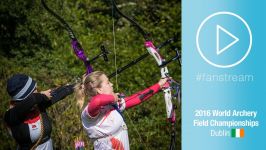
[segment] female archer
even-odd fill
[[[53,90],[50,89],[42,92],[38,92],[36,87],[37,85],[35,81],[30,77],[26,75],[22,74],[17,74],[9,78],[7,82],[7,91],[11,98],[10,105],[9,109],[5,112],[4,119],[7,126],[12,136],[16,141],[18,145],[18,150],[27,150],[31,149],[42,150],[51,150],[53,149],[51,137],[52,125],[50,120],[47,114],[46,109],[57,102],[63,99],[67,96],[73,93],[74,89],[74,85],[69,85],[63,86]]]
[[[94,142],[94,150],[129,150],[128,130],[121,112],[126,109],[130,108],[139,104],[147,100],[152,96],[160,91],[164,87],[169,85],[166,78],[158,80],[160,81],[153,85],[148,88],[136,93],[129,97],[121,98],[118,94],[113,92],[113,85],[108,78],[102,71],[96,71],[84,77],[83,83],[80,88],[77,92],[84,93],[85,97],[89,99],[89,102],[83,110],[81,115],[82,123],[83,127],[87,133],[89,138]]]

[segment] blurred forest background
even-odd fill
[[[12,74],[19,73],[29,74],[37,82],[39,91],[57,87],[64,84],[76,82],[85,72],[85,68],[82,62],[76,58],[71,47],[68,35],[62,24],[44,9],[39,0],[2,0],[0,3],[0,63],[1,67],[0,72],[1,79],[0,84],[1,87],[0,92],[1,97],[0,104],[1,121],[0,128],[0,150],[15,149],[15,143],[8,133],[3,120],[4,112],[8,109],[10,98],[6,91],[6,81]],[[66,20],[66,21],[73,29],[87,56],[90,58],[100,53],[100,46],[103,45],[112,53],[108,55],[109,61],[105,63],[101,57],[92,64],[94,70],[100,70],[106,72],[107,76],[115,71],[115,57],[114,48],[116,51],[117,63],[117,67],[123,66],[146,52],[143,45],[144,41],[143,37],[134,27],[131,23],[116,13],[112,16],[112,6],[110,0],[45,0],[48,6]],[[158,45],[176,34],[179,36],[178,41],[174,43],[180,50],[181,46],[181,1],[177,0],[117,0],[118,6],[125,14],[134,18],[146,31],[150,33],[155,45]],[[168,145],[170,144],[171,126],[167,121],[163,92],[155,96],[149,101],[127,111],[125,116],[129,131],[130,146],[132,150],[147,149],[168,149]],[[48,111],[49,115],[52,119],[53,127],[52,136],[54,149],[74,149],[74,139],[80,137],[85,141],[86,149],[93,149],[92,143],[88,139],[82,128],[80,120],[80,110],[75,101],[74,95],[72,95],[54,105]],[[147,58],[118,75],[117,82],[115,78],[111,79],[117,92],[121,92],[128,96],[155,83],[160,79],[160,71],[153,57],[149,56]],[[177,81],[181,82],[181,69],[177,62],[173,62],[168,65],[170,75]],[[181,109],[178,105],[176,112],[177,116],[177,124],[176,129],[177,135],[177,139],[176,143],[177,149],[181,149]],[[166,59],[172,57],[175,53],[168,47],[160,50],[162,54]],[[113,20],[114,22],[114,32],[115,38],[113,35]]]

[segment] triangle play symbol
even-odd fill
[[[216,28],[216,54],[218,55],[224,52],[230,48],[232,46],[239,41],[239,39],[231,33],[219,25],[217,25]],[[230,40],[233,41],[229,44],[228,44],[222,48],[220,46],[221,44],[219,43],[223,41],[220,41],[221,31],[223,31],[222,33],[226,33],[227,37],[230,37]],[[226,34],[222,34],[224,35]],[[225,42],[224,40],[223,42]]]

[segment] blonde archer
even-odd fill
[[[77,100],[77,105],[81,108],[82,108],[84,104],[85,98],[87,98],[87,99],[96,95],[97,95],[97,91],[96,88],[101,87],[102,80],[99,78],[103,75],[105,75],[105,73],[101,71],[96,71],[94,72],[93,72],[88,75],[83,75],[82,82],[76,85],[75,90],[75,96]]]

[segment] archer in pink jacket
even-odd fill
[[[129,150],[128,130],[122,114],[122,111],[137,105],[147,100],[152,96],[157,93],[166,85],[168,86],[167,82],[168,78],[162,79],[157,83],[141,91],[136,93],[131,96],[123,98],[119,97],[119,95],[113,91],[113,85],[104,73],[100,71],[96,71],[84,77],[83,82],[80,88],[87,99],[89,97],[89,102],[83,110],[81,116],[83,126],[88,135],[89,138],[93,141],[95,150]]]

